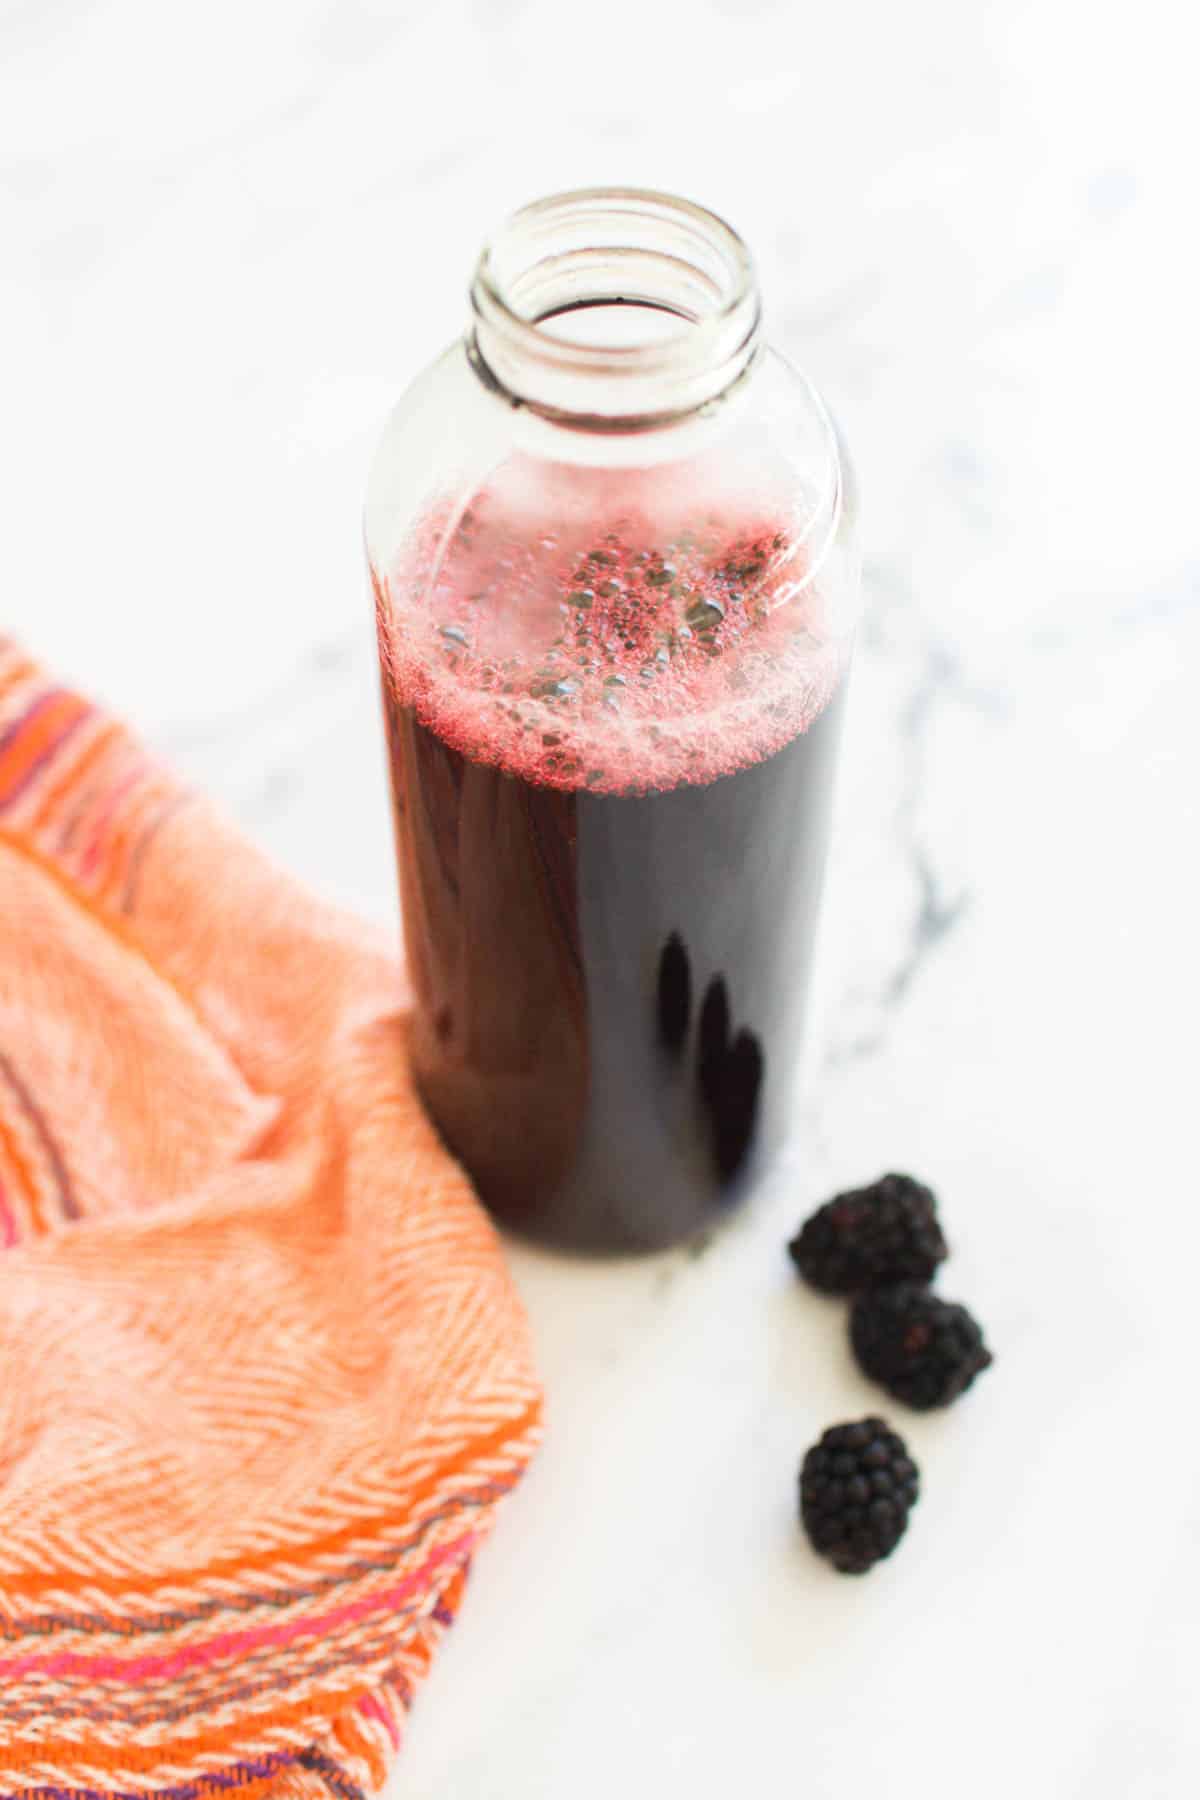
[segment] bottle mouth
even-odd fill
[[[485,383],[511,402],[573,429],[613,432],[650,430],[674,423],[725,397],[749,372],[761,348],[761,306],[752,261],[743,240],[723,219],[692,202],[647,190],[596,187],[542,199],[513,214],[484,248],[469,291],[475,321],[467,345],[472,364]]]

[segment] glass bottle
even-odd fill
[[[546,198],[511,217],[483,252],[472,281],[470,329],[416,381],[391,418],[370,474],[365,533],[376,608],[404,928],[416,1002],[411,1038],[417,1084],[437,1126],[499,1220],[543,1240],[599,1251],[659,1247],[708,1227],[748,1192],[789,1123],[825,853],[841,700],[857,605],[858,575],[851,483],[837,435],[812,385],[762,342],[760,298],[747,249],[729,225],[697,205],[653,192],[599,189]]]

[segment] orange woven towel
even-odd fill
[[[395,964],[354,923],[301,893],[148,758],[133,738],[0,641],[0,1245],[0,1797],[221,1796],[357,1800],[382,1786],[414,1685],[456,1607],[472,1554],[533,1449],[541,1410],[525,1325],[489,1224],[419,1108],[406,1066],[403,986]]]

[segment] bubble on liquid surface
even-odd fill
[[[390,569],[375,572],[384,666],[397,700],[453,749],[539,784],[601,792],[641,792],[715,779],[766,757],[807,727],[826,706],[839,680],[846,644],[824,628],[827,595],[808,577],[795,523],[780,511],[740,503],[723,511],[708,501],[666,503],[635,488],[564,505],[550,521],[531,499],[502,485],[478,492],[455,524],[451,507],[432,506]]]

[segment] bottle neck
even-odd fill
[[[721,402],[748,376],[761,350],[761,305],[750,256],[740,237],[717,216],[685,200],[641,190],[593,189],[543,199],[513,215],[484,250],[470,288],[473,322],[466,348],[481,381],[510,403],[574,430],[598,433],[644,432],[671,426]]]

